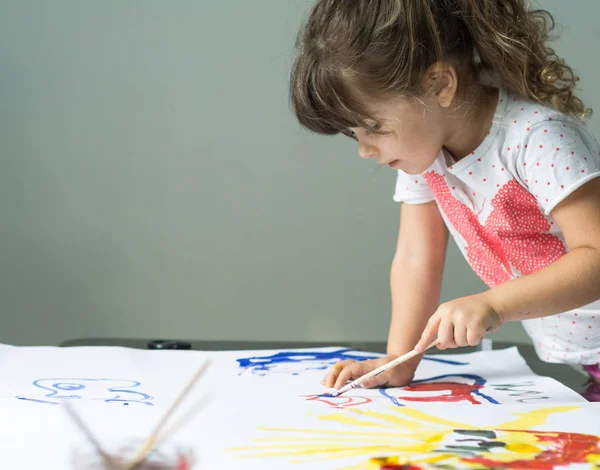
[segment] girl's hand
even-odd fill
[[[476,345],[480,343],[484,335],[499,328],[503,323],[503,319],[486,300],[484,294],[460,298],[440,305],[436,312],[431,317],[415,349],[421,352],[435,339],[436,335],[440,341],[438,348],[442,349]]]
[[[381,358],[362,361],[359,362],[351,360],[342,361],[332,366],[321,383],[326,387],[338,389],[345,385],[348,381],[352,381],[381,366],[395,359],[397,356],[389,355]],[[410,383],[414,376],[415,366],[404,363],[397,366],[364,383],[362,388],[370,388],[386,386],[404,386]]]

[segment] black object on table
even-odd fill
[[[207,351],[246,350],[259,350],[268,349],[272,350],[336,346],[377,353],[386,353],[386,342],[351,342],[347,343],[331,342],[258,341],[183,340],[163,339],[103,338],[82,338],[68,340],[62,343],[60,347],[95,346],[118,346],[139,349],[188,349]],[[493,349],[503,349],[516,346],[520,353],[534,373],[553,378],[580,394],[584,391],[587,377],[569,365],[545,363],[539,359],[532,345],[528,344],[495,341],[491,344]],[[430,350],[427,354],[450,354],[467,353],[477,351],[479,347],[466,347],[442,351],[435,348]]]
[[[188,350],[192,349],[192,344],[186,341],[174,340],[152,340],[147,342],[147,348],[154,350],[167,349],[184,350]]]

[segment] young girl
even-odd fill
[[[338,363],[328,372],[323,384],[337,388],[417,346],[421,352],[437,335],[442,349],[478,344],[486,333],[496,330],[506,321],[522,321],[542,361],[582,364],[593,379],[600,381],[600,181],[600,147],[583,123],[590,112],[573,92],[577,79],[570,68],[545,45],[554,21],[546,11],[528,11],[524,0],[318,0],[300,34],[291,83],[291,99],[299,122],[312,131],[330,135],[342,133],[358,141],[359,155],[398,171],[394,200],[401,202],[400,231],[391,270],[392,311],[387,357],[371,361]],[[474,270],[490,287],[486,292],[454,300],[438,306],[448,230]],[[402,386],[412,379],[420,357],[375,378],[367,386]],[[600,386],[590,386],[589,398],[600,397]]]

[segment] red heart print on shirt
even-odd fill
[[[460,234],[466,245],[464,252],[468,262],[481,279],[491,287],[516,277],[513,267],[524,275],[540,270],[558,259],[566,253],[565,246],[559,238],[549,233],[550,223],[544,216],[535,198],[514,179],[503,185],[491,201],[493,209],[483,226],[473,211],[453,196],[442,175],[432,171],[423,175],[437,202],[456,232]]]

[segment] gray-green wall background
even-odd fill
[[[0,10],[0,342],[15,344],[56,344],[69,338],[94,336],[173,337],[196,339],[385,340],[389,315],[388,272],[397,234],[399,207],[392,200],[395,173],[359,159],[354,143],[342,137],[320,137],[301,130],[288,108],[287,85],[296,31],[310,2],[305,0],[66,1],[2,0]],[[600,109],[599,79],[600,3],[594,0],[543,0],[539,4],[554,13],[564,29],[556,46],[582,77],[582,96],[589,106]],[[452,244],[449,254],[443,301],[485,289]],[[526,338],[519,325],[507,325],[496,337],[520,340]],[[600,136],[599,120],[592,120],[592,130]]]

